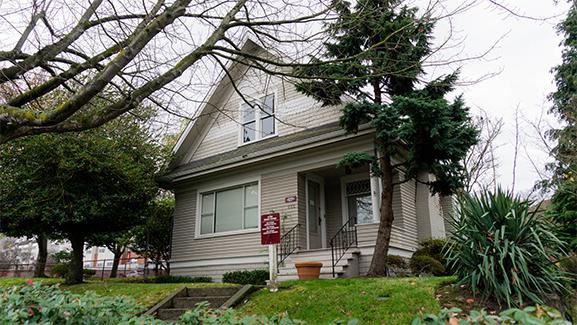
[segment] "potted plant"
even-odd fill
[[[308,261],[306,262],[296,262],[295,264],[300,281],[301,280],[318,279],[320,275],[320,271],[323,265],[321,262]]]

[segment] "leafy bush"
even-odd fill
[[[428,240],[423,240],[419,242],[420,248],[414,252],[413,256],[428,256],[438,261],[443,265],[446,265],[446,261],[445,257],[447,242],[449,242],[445,239],[426,239]]]
[[[264,285],[269,278],[269,272],[266,270],[252,270],[250,271],[237,271],[225,273],[223,276],[223,282],[227,283],[242,284]]]
[[[450,274],[446,267],[446,260],[445,258],[448,240],[444,239],[427,239],[419,242],[420,248],[415,251],[412,256],[410,262],[411,269],[413,274],[418,275],[424,273],[432,274],[437,276]]]
[[[440,276],[445,274],[445,267],[437,260],[429,256],[412,256],[410,262],[410,266],[411,270],[414,275],[427,274],[431,274],[436,276]]]
[[[83,269],[83,274],[85,278],[91,277],[95,275],[96,274],[96,270],[92,269]]]
[[[385,258],[386,266],[394,268],[403,269],[407,268],[407,263],[405,258],[401,256],[395,255],[387,255]]]
[[[553,234],[551,222],[529,209],[533,202],[516,197],[499,189],[496,193],[487,192],[478,196],[466,196],[462,198],[457,209],[457,218],[452,220],[454,231],[447,261],[449,266],[459,277],[459,283],[468,285],[474,293],[480,292],[482,296],[492,298],[509,306],[519,306],[530,302],[543,303],[543,298],[550,294],[558,294],[566,291],[563,283],[565,279],[555,263],[563,252],[563,243]]]
[[[62,291],[56,286],[42,286],[38,283],[34,285],[30,279],[27,285],[10,287],[2,291],[0,295],[0,324],[103,324],[116,324],[142,311],[141,307],[132,300],[124,297],[101,297],[91,292],[83,294],[76,294],[66,291]]]
[[[148,283],[209,283],[213,280],[209,277],[200,277],[180,276],[163,275],[161,276],[145,278],[143,282]]]
[[[61,264],[56,264],[51,267],[50,272],[53,277],[65,277],[69,270],[69,266],[68,264],[60,263]]]
[[[549,324],[553,325],[572,324],[563,318],[560,312],[550,307],[538,305],[534,307],[527,307],[522,310],[513,308],[504,311],[497,315],[490,315],[484,310],[479,311],[475,310],[470,311],[469,315],[462,317],[458,315],[463,311],[458,308],[444,309],[435,315],[431,314],[423,315],[417,317],[413,320],[412,325],[434,325],[457,324],[463,325],[472,324],[499,324],[503,325],[512,324]]]

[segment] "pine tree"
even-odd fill
[[[562,44],[564,48],[562,55],[562,63],[553,69],[557,90],[549,96],[553,104],[549,112],[555,114],[562,124],[562,128],[550,130],[549,137],[558,142],[552,151],[555,161],[547,166],[553,173],[553,177],[542,184],[547,188],[555,190],[552,200],[551,215],[560,225],[561,237],[567,239],[573,250],[577,250],[577,10],[575,2],[573,2],[565,20],[558,27],[558,32],[564,36]]]
[[[393,188],[402,182],[418,178],[418,173],[427,172],[437,177],[432,181],[425,181],[433,192],[449,196],[462,186],[463,172],[461,161],[467,151],[477,140],[478,132],[473,125],[463,99],[459,97],[450,102],[443,97],[453,89],[458,76],[456,72],[427,83],[421,82],[424,72],[422,63],[432,52],[431,43],[434,20],[431,16],[417,17],[418,8],[405,6],[400,0],[360,0],[353,6],[347,2],[340,2],[337,7],[338,18],[328,26],[332,37],[324,45],[324,57],[313,59],[312,67],[303,68],[298,71],[304,80],[296,86],[299,91],[320,101],[326,106],[342,104],[345,97],[353,97],[353,101],[346,101],[340,121],[342,128],[354,134],[362,124],[369,123],[375,130],[375,142],[378,152],[377,156],[361,153],[348,153],[338,165],[347,167],[370,163],[372,174],[381,178],[382,186],[379,229],[374,253],[368,275],[385,275],[385,258],[388,252],[393,220]],[[402,171],[403,179],[395,182],[394,173]]]

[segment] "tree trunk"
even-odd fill
[[[48,244],[48,239],[45,233],[40,233],[36,238],[37,243],[38,247],[38,253],[35,266],[34,273],[34,277],[46,277],[45,272],[46,265],[48,252],[47,248]]]
[[[70,264],[68,274],[67,272],[65,283],[68,284],[78,284],[83,282],[83,265],[84,243],[84,235],[75,234],[74,235],[70,235],[69,239],[71,243],[72,249],[72,258]]]
[[[371,263],[367,275],[370,276],[386,276],[386,257],[388,253],[391,235],[392,226],[394,218],[393,207],[393,168],[390,154],[385,153],[380,157],[380,162],[382,173],[382,187],[380,213],[380,220],[377,238]]]
[[[125,247],[119,246],[121,245],[116,245],[115,249],[113,250],[114,256],[114,257],[113,263],[109,278],[116,278],[117,276],[120,260],[122,256],[125,251]]]

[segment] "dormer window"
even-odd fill
[[[242,128],[241,133],[242,139],[242,143],[247,143],[256,140],[262,139],[272,135],[276,134],[275,115],[274,94],[271,94],[241,105],[241,114]]]

